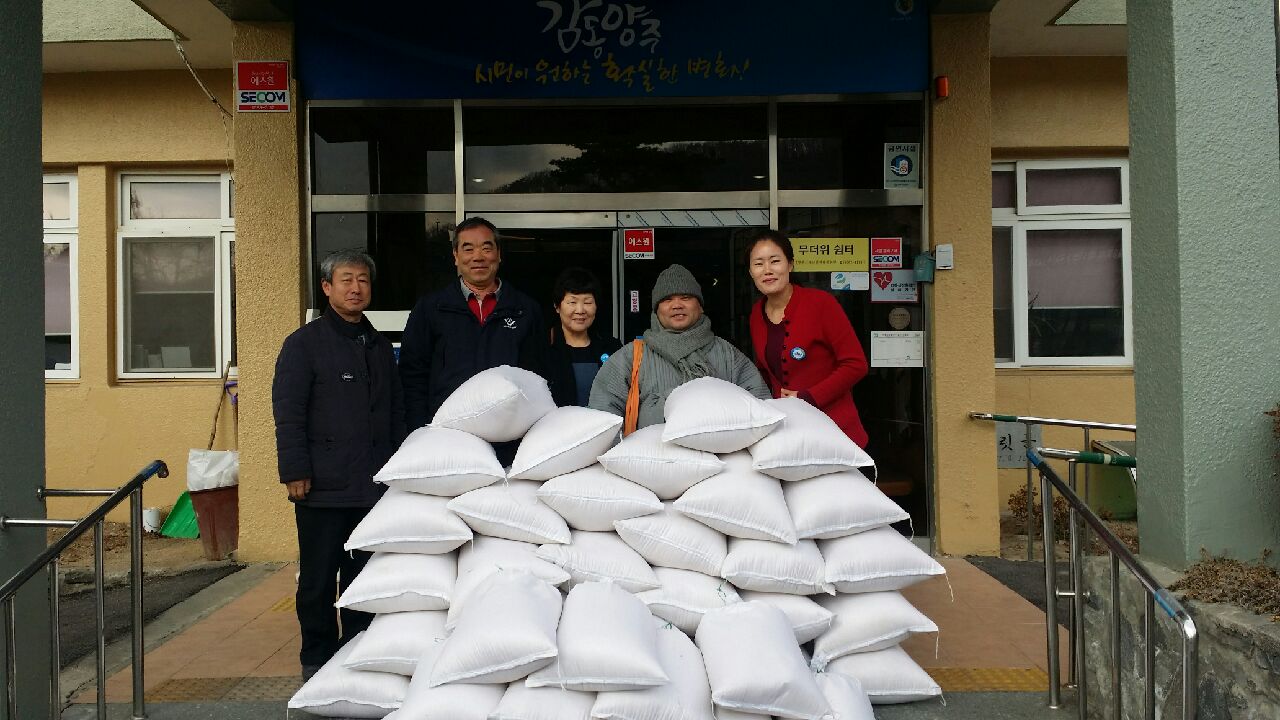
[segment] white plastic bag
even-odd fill
[[[803,658],[790,623],[782,612],[773,606],[757,602],[742,602],[706,613],[696,635],[696,644],[703,655],[714,701],[718,706],[736,710],[802,720],[820,720],[831,715],[831,709]]]
[[[720,574],[740,589],[764,592],[803,595],[834,592],[833,587],[824,580],[826,574],[823,558],[813,540],[800,540],[794,546],[765,541],[730,538],[729,551]]]
[[[816,670],[823,671],[832,660],[851,653],[875,651],[898,645],[912,634],[938,632],[937,625],[917,609],[897,591],[848,594],[817,598],[817,602],[835,614],[830,629],[816,640],[811,665]]]
[[[364,672],[343,667],[347,658],[361,638],[359,634],[341,648],[319,671],[298,690],[288,702],[288,708],[302,710],[324,717],[362,718],[383,718],[402,704],[409,685],[409,678],[397,674]]]
[[[392,673],[408,676],[413,676],[423,654],[445,639],[445,613],[441,611],[415,611],[376,615],[361,636],[358,643],[353,639],[354,647],[343,666],[356,670]]]
[[[826,673],[846,675],[857,680],[873,704],[891,704],[913,702],[941,695],[940,686],[898,645],[880,651],[849,654],[833,660],[827,667]]]
[[[456,513],[477,533],[490,536],[525,542],[540,543],[566,543],[570,540],[569,529],[563,518],[552,509],[538,500],[537,493],[540,482],[516,480],[502,484],[478,489],[452,499],[447,505],[448,509]]]
[[[566,570],[570,575],[572,584],[612,579],[629,592],[639,592],[656,588],[659,584],[654,572],[641,556],[629,547],[615,533],[572,531],[572,541],[568,544],[548,544],[538,547],[537,556]]]
[[[678,497],[693,485],[720,472],[725,464],[713,454],[661,441],[666,424],[655,424],[636,431],[599,457],[600,464],[613,473],[649,489],[663,500],[670,500]]]
[[[717,453],[730,453],[745,449],[773,431],[785,418],[784,414],[733,383],[713,377],[703,377],[682,384],[669,394],[664,405],[665,424],[662,439],[685,447]]]
[[[401,553],[375,553],[337,601],[336,607],[371,613],[387,613],[447,609],[450,603],[457,572],[456,556],[452,554],[428,555]]]
[[[836,472],[808,479],[783,483],[783,492],[799,538],[829,539],[857,533],[909,519],[909,514],[879,489],[857,469]]]
[[[581,691],[636,690],[667,684],[668,679],[659,660],[656,631],[652,616],[641,600],[611,581],[582,583],[572,589],[565,600],[557,635],[558,655],[553,663],[529,676],[527,683],[530,687],[552,686]]]
[[[870,700],[860,683],[854,678],[844,675],[832,673],[817,674],[819,687],[830,704],[838,720],[875,720]]]
[[[772,409],[784,413],[786,418],[774,432],[763,438],[750,448],[754,468],[779,479],[789,481],[800,480],[828,473],[875,465],[870,456],[860,448],[821,410],[798,398],[780,398],[766,401]]]
[[[546,382],[543,378],[527,370],[504,365],[482,371],[465,382],[442,403],[431,423],[432,427],[447,427],[471,433],[490,442],[507,442],[520,438],[540,419],[556,407]]]
[[[690,570],[708,575],[719,576],[727,551],[727,539],[723,534],[675,510],[670,503],[665,503],[662,512],[614,522],[614,528],[622,540],[635,550],[653,566]]]
[[[820,541],[819,547],[826,562],[826,581],[835,585],[838,592],[847,593],[874,592],[901,589],[945,572],[941,565],[892,528],[883,527],[836,539]]]
[[[187,490],[194,492],[238,485],[239,463],[238,450],[212,450],[190,449],[187,466]]]
[[[724,471],[690,488],[672,505],[675,509],[729,536],[793,544],[797,541],[796,529],[787,508],[780,481],[753,470],[750,466],[750,456],[743,452],[725,456],[726,467]]]
[[[566,406],[553,409],[531,427],[520,443],[508,476],[512,479],[545,480],[595,464],[597,458],[615,443],[624,418],[606,412],[578,406]]]
[[[420,658],[401,708],[387,716],[386,720],[488,720],[488,716],[497,706],[506,691],[506,686],[499,684],[479,684],[455,683],[434,687],[430,687],[430,675],[443,643],[430,647]]]
[[[775,606],[785,614],[791,624],[798,643],[802,644],[813,640],[828,631],[832,624],[834,614],[813,599],[801,595],[743,590],[741,594],[742,601],[757,601]]]
[[[557,586],[567,583],[570,579],[568,572],[553,564],[536,556],[538,545],[480,535],[459,550],[457,580],[454,586],[445,629],[452,631],[462,608],[473,590],[491,575],[501,570],[524,569],[552,585]]]
[[[728,581],[693,571],[659,567],[653,570],[662,586],[658,589],[642,592],[638,597],[645,603],[652,614],[691,636],[696,632],[697,628],[706,612],[741,601],[738,593]]]
[[[671,679],[668,684],[643,690],[600,692],[592,709],[592,717],[604,720],[715,720],[709,685],[702,657],[692,640],[676,629],[662,624],[657,631],[658,656],[664,672]]]
[[[505,479],[506,475],[491,445],[483,439],[462,431],[448,428],[422,427],[411,432],[398,449],[372,480],[390,487],[412,492],[448,497],[453,497]]]
[[[536,492],[539,499],[562,516],[572,529],[591,531],[612,531],[614,521],[655,513],[662,509],[662,504],[650,490],[612,474],[596,463],[587,467],[549,480]]]
[[[463,520],[447,508],[448,499],[392,489],[388,489],[356,527],[344,546],[345,550],[431,554],[439,554],[451,552],[472,538],[472,531]]]
[[[441,648],[436,660],[429,683],[433,687],[453,682],[480,683],[507,683],[524,678],[530,673],[552,662],[557,655],[556,630],[563,599],[558,590],[525,570],[504,570],[494,574],[479,586],[458,619],[457,625]]]
[[[522,681],[510,685],[498,705],[489,716],[489,720],[589,720],[592,707],[596,697],[595,693],[575,691],[556,687],[529,687]]]

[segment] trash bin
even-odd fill
[[[238,484],[231,486],[190,492],[190,498],[195,511],[205,558],[209,560],[223,560],[238,548]]]
[[[1106,512],[1113,520],[1133,520],[1137,515],[1136,495],[1133,481],[1127,468],[1112,466],[1092,466],[1090,470],[1089,497],[1085,500],[1095,512]],[[1092,445],[1095,451],[1118,455],[1135,455],[1136,441],[1095,440]],[[1083,482],[1083,471],[1081,471],[1081,482]]]

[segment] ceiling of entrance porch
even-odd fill
[[[1123,56],[1127,54],[1127,27],[1125,23],[1125,0],[1000,0],[991,11],[991,55],[995,57],[1028,56]]]
[[[232,65],[233,22],[212,3],[204,0],[43,0],[44,17],[43,72],[120,71],[185,68],[182,59],[174,45],[173,35],[177,35],[190,62],[195,68],[228,68]]]

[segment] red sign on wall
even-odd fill
[[[655,237],[653,228],[624,230],[624,259],[655,259]]]
[[[903,261],[902,238],[870,238],[870,266],[874,269],[897,269],[903,267]]]
[[[236,108],[238,112],[289,112],[291,107],[289,92],[289,70],[287,61],[236,61]]]

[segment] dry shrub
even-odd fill
[[[1188,568],[1183,578],[1170,586],[1170,590],[1182,592],[1187,598],[1210,603],[1229,603],[1241,606],[1260,615],[1270,615],[1273,622],[1280,621],[1280,570],[1265,564],[1270,551],[1265,552],[1262,560],[1255,562],[1244,562],[1232,559],[1211,557],[1202,550],[1202,559]]]
[[[1060,496],[1055,496],[1053,502],[1053,512],[1055,540],[1069,540],[1069,528],[1070,506],[1066,499]],[[1008,499],[1008,504],[1012,517],[1020,527],[1025,527],[1027,520],[1027,489],[1023,487],[1011,494]],[[1033,492],[1032,499],[1034,506],[1032,510],[1032,517],[1035,528],[1039,531],[1043,526],[1043,512],[1039,494]]]

